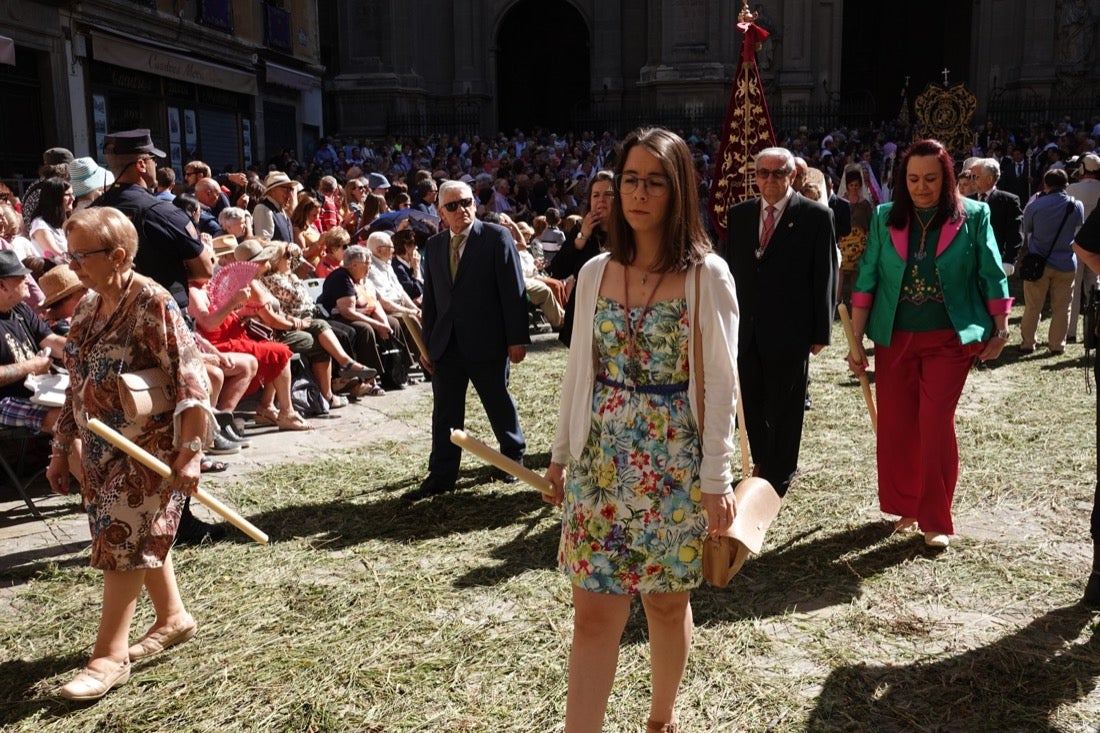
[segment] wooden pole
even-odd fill
[[[468,451],[494,466],[512,475],[535,488],[547,496],[554,496],[554,491],[550,483],[545,477],[541,476],[475,438],[468,435],[465,431],[452,429],[450,436],[451,442]]]
[[[87,423],[90,430],[117,447],[164,478],[169,480],[172,475],[170,467],[112,428],[96,418],[88,418]],[[238,513],[201,488],[196,488],[193,496],[254,540],[262,544],[266,544],[270,541],[268,535],[256,527]]]
[[[865,372],[859,375],[862,391],[874,432],[877,434],[877,411],[868,376]],[[838,305],[838,311],[849,346],[850,353],[855,354],[859,351],[859,344],[856,339],[849,314],[845,305],[842,303]]]

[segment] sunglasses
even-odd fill
[[[790,174],[791,170],[784,168],[773,170],[762,168],[757,168],[755,173],[758,179],[764,179],[773,178],[778,179],[783,178]]]
[[[474,201],[472,198],[465,198],[443,204],[443,208],[449,212],[454,212],[461,208],[466,208],[472,206]]]

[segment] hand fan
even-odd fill
[[[233,262],[222,266],[214,274],[207,286],[210,303],[210,308],[212,312],[219,309],[240,291],[249,285],[254,278],[259,268],[259,263],[251,262]]]

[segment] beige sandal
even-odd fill
[[[313,430],[314,426],[305,420],[302,416],[295,412],[289,412],[289,413],[278,415],[276,425],[280,431],[304,431]]]
[[[273,405],[268,405],[264,407],[257,408],[254,415],[254,423],[259,426],[277,426],[280,417],[278,412]]]

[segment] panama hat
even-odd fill
[[[84,288],[75,272],[67,265],[62,264],[54,267],[42,275],[37,283],[45,296],[40,304],[40,308],[47,308],[57,303],[72,294]]]
[[[294,186],[297,182],[293,180],[285,173],[278,171],[274,171],[267,175],[263,182],[264,190],[263,195],[267,195],[273,189],[280,186]]]

